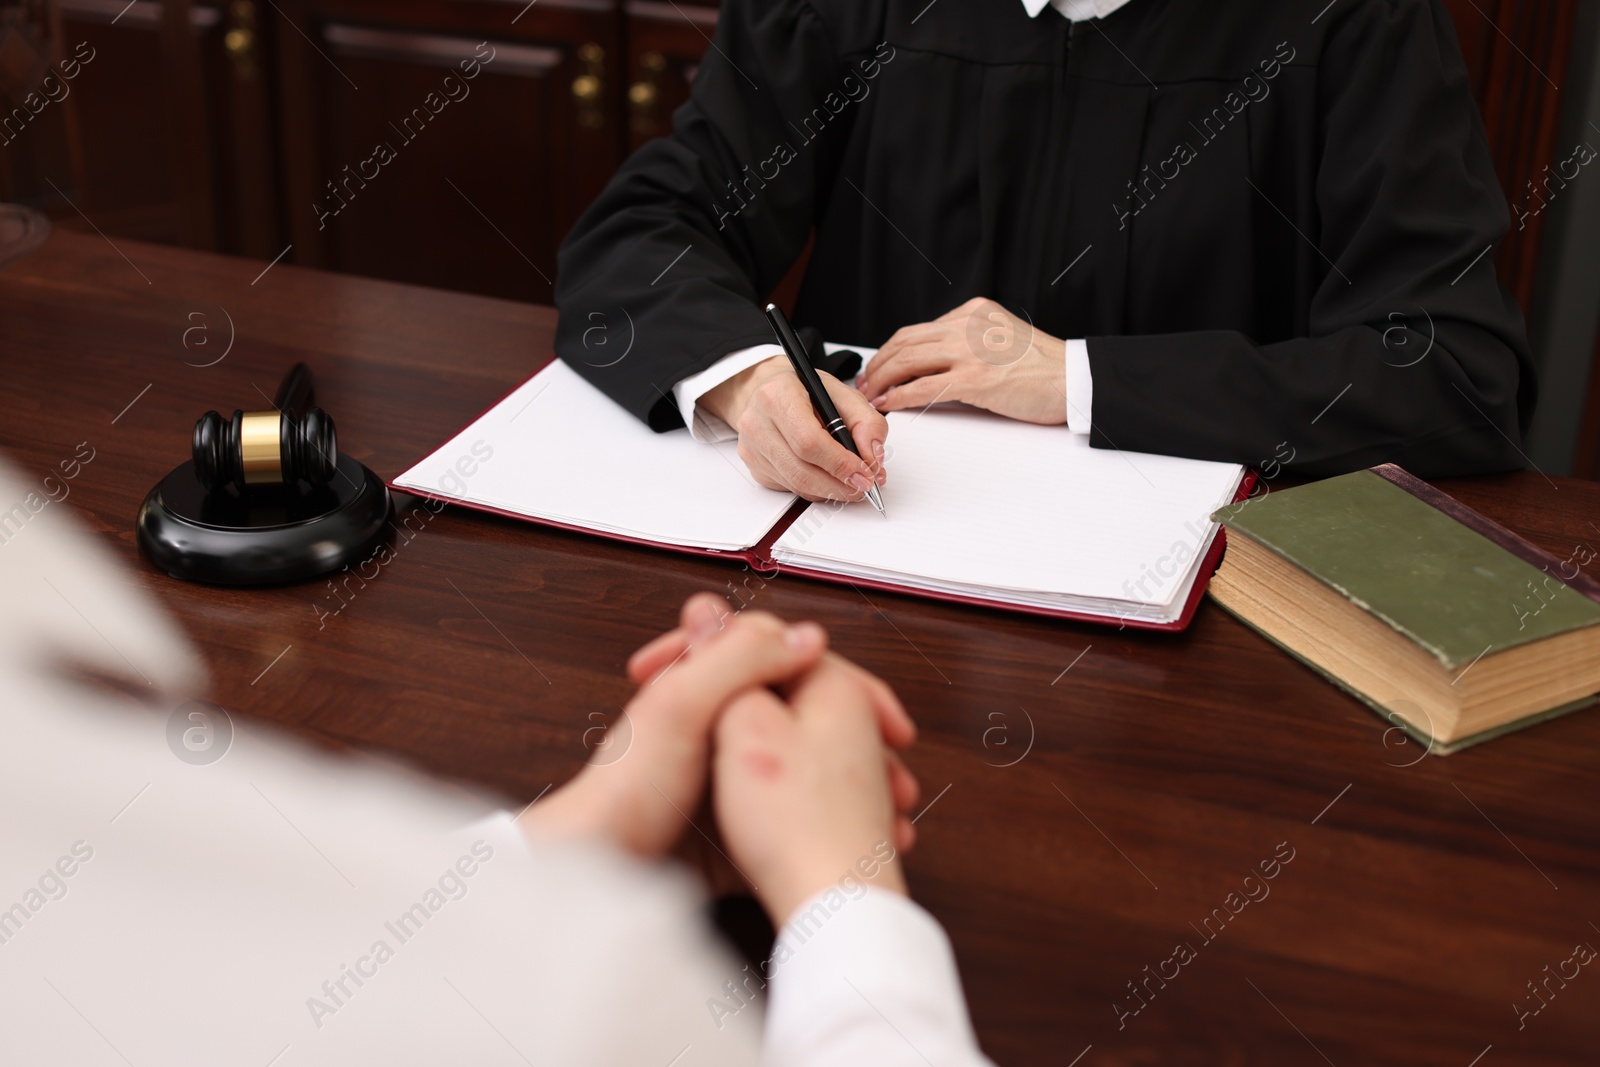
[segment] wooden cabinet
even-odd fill
[[[51,105],[15,143],[0,143],[0,198],[40,206],[63,226],[254,256],[421,284],[550,303],[559,242],[629,151],[669,131],[671,113],[687,98],[699,61],[716,29],[718,1],[584,0],[198,0],[35,0],[25,7],[49,11],[46,50],[58,60],[80,46],[93,56],[60,106]]]
[[[716,29],[718,1],[632,0],[268,0],[54,0],[54,51],[69,54],[80,41],[96,55],[64,106],[48,113],[17,147],[0,144],[0,198],[41,206],[62,225],[272,259],[287,249],[287,261],[401,281],[550,303],[560,240],[629,151],[669,131],[672,112],[688,98],[696,69]],[[779,302],[792,306],[803,262],[780,289]]]
[[[149,240],[270,255],[280,233],[272,161],[266,149],[271,133],[266,92],[258,70],[244,68],[255,39],[234,32],[250,15],[253,4],[174,0],[128,4],[123,0],[55,0],[38,44],[50,72],[36,90],[51,101],[0,147],[0,197],[43,207],[64,224]],[[229,39],[252,46],[229,51]]]
[[[81,43],[94,55],[60,106],[50,105],[18,139],[0,138],[0,199],[37,205],[63,226],[268,258],[289,249],[285,260],[404,281],[548,303],[560,239],[632,148],[667,125],[667,115],[687,96],[692,70],[715,27],[715,5],[638,4],[642,37],[630,45],[626,28],[634,15],[615,0],[268,0],[55,0],[25,6],[49,10],[45,58],[60,60]],[[27,51],[12,41],[6,59]]]

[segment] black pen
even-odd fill
[[[850,431],[833,404],[826,389],[811,362],[807,352],[782,311],[776,304],[768,303],[765,311],[781,346],[805,387],[826,430],[835,440],[853,454],[861,457]],[[877,484],[871,484],[866,492],[866,496],[880,514],[887,515]]]

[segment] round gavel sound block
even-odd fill
[[[312,487],[326,486],[337,469],[338,449],[333,421],[320,408],[312,408],[302,417],[290,410],[245,412],[237,409],[229,421],[214,411],[207,411],[195,424],[192,449],[195,474],[207,492],[229,484],[240,490],[253,486],[290,485],[302,480]]]
[[[191,461],[179,465],[148,494],[137,520],[138,541],[145,555],[174,578],[226,585],[265,585],[307,580],[367,560],[388,535],[393,504],[384,482],[363,464],[339,454],[333,422],[320,408],[311,408],[302,416],[286,403],[282,411],[234,412],[230,420],[211,410],[195,423]]]
[[[386,485],[373,471],[348,456],[340,456],[332,475],[324,485],[292,484],[238,487],[230,482],[207,491],[192,460],[184,462],[152,489],[140,509],[136,527],[140,548],[154,564],[175,578],[222,585],[255,586],[304,581],[367,561],[388,537],[393,504]]]

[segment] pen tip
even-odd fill
[[[778,307],[775,303],[769,302],[766,306],[764,310],[765,312],[769,313]]]

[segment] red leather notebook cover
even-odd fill
[[[390,482],[386,483],[391,490],[534,524],[696,556],[738,560],[766,574],[778,573],[912,596],[1045,617],[1165,632],[1180,632],[1188,627],[1224,552],[1226,530],[1219,529],[1200,565],[1198,576],[1178,618],[1168,623],[1133,617],[1095,614],[1013,604],[982,597],[931,591],[888,582],[850,577],[776,562],[770,557],[773,544],[809,505],[801,499],[772,527],[760,542],[748,550],[727,552],[665,543],[522,514],[483,504],[430,493]],[[1233,503],[1246,498],[1258,477],[1255,471],[1246,469]],[[465,429],[495,407],[524,383],[519,383],[466,422],[448,440]]]

